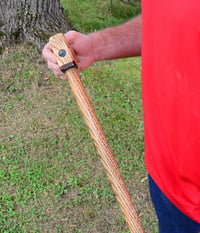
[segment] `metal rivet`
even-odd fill
[[[61,51],[60,49],[58,53],[60,57],[65,57],[66,55],[66,51],[63,49],[61,49]]]

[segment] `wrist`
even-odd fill
[[[105,58],[103,54],[105,50],[105,46],[103,37],[102,37],[101,33],[97,32],[93,33],[92,33],[88,35],[90,37],[92,45],[93,56],[94,62],[97,61],[104,60]]]

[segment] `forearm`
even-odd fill
[[[65,34],[65,36],[71,48],[76,56],[76,61],[78,68],[78,72],[82,71],[92,64],[93,62],[101,60],[106,60],[120,58],[128,57],[137,56],[141,55],[141,49],[142,27],[142,20],[140,15],[126,23],[115,27],[112,27],[86,35],[79,33],[75,31],[70,31]],[[48,61],[48,67],[53,70],[55,74],[65,78],[55,60],[54,55],[48,43],[45,46],[43,50],[43,55]]]
[[[121,25],[115,27],[111,27],[100,31],[89,34],[93,41],[95,61],[102,60],[106,60],[120,58],[136,56],[140,56],[141,54],[142,27],[142,21],[141,16],[138,16],[129,21],[128,22]]]

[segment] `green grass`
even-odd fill
[[[80,1],[76,0],[74,1],[62,0],[66,15],[68,16],[72,23],[78,31],[85,32],[91,32],[110,26],[116,25],[124,22],[128,20],[137,14],[141,13],[141,5],[139,0],[133,0],[132,3],[134,5],[129,5],[124,3],[120,0],[114,0],[111,8],[111,1],[107,0],[102,1],[98,0],[86,0]]]
[[[116,233],[128,232],[127,226],[122,215],[105,172],[74,98],[67,82],[55,77],[52,72],[47,70],[46,63],[33,47],[24,43],[6,49],[0,60],[0,119],[1,123],[0,138],[0,232],[64,232],[83,233],[87,232]],[[141,89],[141,63],[140,58],[131,58],[107,62],[99,62],[93,65],[81,74],[82,79],[103,129],[137,209],[146,232],[153,233],[158,231],[147,188],[146,172],[144,164],[144,147],[143,124]],[[109,1],[81,1],[67,1],[71,6],[71,17],[80,31],[89,31],[95,28],[103,27],[107,24],[122,22],[130,17],[124,15],[116,17],[109,8]],[[102,21],[103,23],[96,23],[90,28],[90,21]],[[128,8],[133,12],[133,6],[119,5]],[[88,10],[83,12],[84,7]],[[78,20],[81,16],[83,21]]]

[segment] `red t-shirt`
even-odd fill
[[[142,63],[142,81],[144,116],[145,142],[145,162],[148,171],[156,183],[169,199],[184,213],[195,221],[200,222],[200,116],[200,0],[187,1],[183,0],[142,0],[142,22],[143,26]]]

